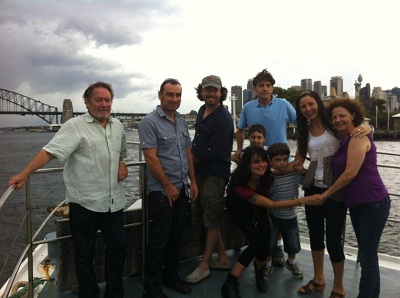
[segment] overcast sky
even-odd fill
[[[174,77],[182,82],[183,95],[180,113],[187,113],[200,107],[201,103],[196,97],[195,88],[204,76],[211,74],[219,75],[228,91],[232,85],[246,86],[248,80],[264,68],[268,69],[276,79],[276,86],[287,88],[300,84],[301,79],[310,78],[314,81],[319,80],[329,88],[329,81],[331,76],[343,76],[344,90],[354,97],[354,83],[360,73],[363,77],[363,86],[369,82],[372,87],[379,86],[386,90],[400,85],[400,61],[398,51],[398,3],[392,0],[371,1],[351,0],[322,1],[318,0],[282,0],[276,1],[254,0],[238,1],[200,0],[140,0],[44,1],[0,0],[0,88],[16,92],[62,109],[63,98],[72,99],[75,111],[86,111],[81,95],[89,83],[104,80],[112,83],[115,91],[113,111],[149,113],[158,103],[157,92],[160,84],[166,77]],[[0,127],[22,125],[46,125],[44,121],[36,117],[8,116],[0,115]]]

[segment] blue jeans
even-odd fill
[[[105,275],[106,285],[104,297],[124,297],[123,279],[122,281],[126,252],[126,233],[123,226],[123,210],[115,212],[94,212],[83,207],[78,204],[70,203],[70,223],[72,238],[74,246],[74,254],[76,274],[79,286],[78,293],[78,297],[97,298],[100,293],[97,282],[93,262],[95,254],[95,249],[97,230],[101,231],[106,245],[105,268]]]
[[[378,202],[362,204],[360,206],[349,208],[350,212],[350,216],[357,240],[358,246],[358,254],[361,267],[362,268],[360,281],[358,298],[365,298],[369,297],[376,298],[380,296],[380,276],[379,269],[378,250],[381,236],[389,214],[391,202],[389,195],[387,198]]]
[[[289,219],[284,219],[278,218],[271,214],[270,215],[271,220],[273,226],[271,230],[270,236],[269,247],[269,255],[272,256],[275,250],[278,237],[280,232],[281,232],[283,240],[284,247],[284,251],[288,254],[295,254],[299,253],[301,249],[298,224],[297,220],[297,216],[293,218]]]

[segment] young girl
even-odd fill
[[[240,255],[234,267],[228,274],[228,276],[222,287],[221,291],[224,298],[240,297],[239,295],[238,282],[244,270],[255,257],[254,264],[257,289],[261,292],[266,292],[268,288],[267,282],[264,272],[265,265],[268,253],[268,249],[270,234],[267,216],[267,208],[288,208],[298,206],[304,204],[319,204],[322,202],[313,196],[296,199],[291,199],[284,201],[273,201],[265,196],[271,186],[273,181],[273,177],[271,171],[268,166],[266,151],[260,147],[253,146],[246,149],[242,158],[238,166],[232,175],[227,191],[228,195],[226,204],[229,212],[233,219],[246,236],[249,244]]]

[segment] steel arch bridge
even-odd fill
[[[0,108],[0,114],[8,114],[31,115],[35,115],[47,122],[47,123],[52,124],[55,116],[56,118],[56,123],[58,123],[58,116],[63,114],[62,112],[58,112],[58,108],[53,106],[48,105],[29,97],[7,90],[0,88],[0,97],[1,101]]]

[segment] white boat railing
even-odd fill
[[[398,165],[393,165],[377,163],[379,169],[379,167],[384,168],[388,168],[400,170],[400,166]],[[383,155],[387,155],[400,157],[400,154],[398,153],[383,151],[377,151],[377,154]],[[400,194],[398,193],[389,192],[390,197],[391,196],[400,197]],[[392,220],[395,222],[400,222],[399,220]]]
[[[33,248],[38,245],[63,240],[71,237],[72,236],[58,237],[51,239],[39,240],[35,241],[36,238],[48,222],[58,207],[65,203],[65,200],[60,203],[57,207],[53,209],[42,223],[34,234],[32,230],[32,216],[31,195],[31,182],[29,176],[26,183],[26,220],[27,244],[24,249],[9,279],[2,298],[8,297],[19,269],[26,256],[28,261],[28,297],[33,298],[34,289],[33,282],[34,282],[33,271]],[[139,188],[140,198],[143,198],[146,191],[145,179],[141,178],[146,176],[146,172],[145,162],[131,162],[126,164],[128,167],[137,166],[139,167],[140,184]],[[142,246],[143,258],[145,253],[145,243],[147,242],[148,228],[148,211],[147,213],[148,205],[146,200],[142,200],[143,236]],[[15,190],[15,185],[11,185],[0,198],[0,209]],[[63,168],[44,168],[36,170],[33,174],[55,173],[63,171]],[[132,224],[127,224],[123,226],[126,227],[132,226]]]
[[[9,280],[5,291],[2,298],[8,297],[10,291],[21,264],[27,254],[28,264],[28,281],[29,285],[28,292],[29,298],[33,298],[33,280],[33,248],[37,245],[52,242],[59,241],[66,238],[70,238],[70,236],[35,241],[35,239],[50,219],[56,208],[50,213],[40,226],[36,232],[32,235],[32,216],[31,195],[31,188],[30,177],[29,177],[26,184],[26,220],[27,240],[27,244]],[[146,172],[145,161],[127,163],[128,167],[139,166],[139,197],[144,199],[146,191]],[[142,247],[143,258],[144,260],[145,246],[147,242],[148,228],[148,224],[149,220],[148,215],[148,205],[147,200],[142,200],[142,210],[143,236]],[[0,198],[0,209],[13,192],[15,186],[10,186]],[[45,168],[37,170],[34,174],[38,174],[62,172],[64,168]],[[400,171],[400,166],[383,164],[378,164],[379,167],[399,169]],[[400,154],[388,152],[378,152],[381,154],[400,156]],[[400,220],[391,219],[388,221],[400,223]],[[400,197],[400,194],[390,193],[390,195]],[[128,142],[128,143],[137,145],[137,142]],[[57,207],[61,206],[64,202],[63,200]],[[139,159],[142,159],[141,154]]]

